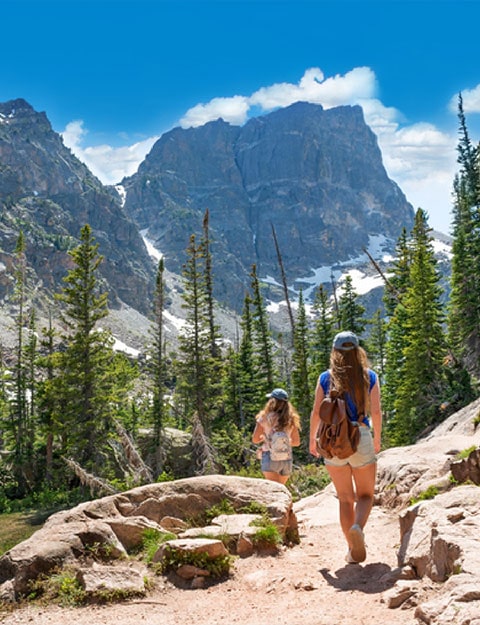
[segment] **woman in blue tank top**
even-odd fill
[[[358,336],[351,332],[341,332],[335,336],[330,357],[330,369],[321,373],[317,385],[314,404],[310,420],[310,453],[318,458],[316,439],[320,419],[319,412],[321,402],[328,394],[331,387],[345,396],[349,418],[357,423],[360,430],[360,440],[356,453],[345,459],[333,458],[325,459],[325,464],[336,490],[339,503],[340,524],[348,545],[348,549],[345,560],[349,563],[358,563],[366,560],[366,553],[363,530],[368,519],[373,503],[376,474],[376,454],[381,450],[381,440],[382,418],[378,377],[368,366],[367,354],[359,344]],[[371,430],[373,425],[373,437]]]

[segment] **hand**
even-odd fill
[[[309,450],[311,455],[318,458],[320,454],[319,454],[317,449],[316,440],[310,440]]]

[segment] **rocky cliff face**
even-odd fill
[[[249,121],[242,127],[234,127],[220,120],[195,129],[175,129],[160,138],[135,175],[122,181],[126,194],[125,208],[141,229],[148,229],[148,237],[165,255],[167,268],[180,272],[190,233],[200,233],[203,214],[209,208],[216,295],[222,300],[238,308],[245,292],[251,265],[255,262],[260,278],[270,276],[281,282],[272,230],[274,226],[290,286],[298,289],[302,279],[321,266],[330,266],[361,254],[370,237],[384,235],[392,249],[403,227],[410,229],[413,222],[413,209],[399,188],[386,174],[375,136],[365,123],[360,106],[342,107],[325,111],[319,105],[297,103],[289,107]]]
[[[0,301],[7,304],[12,290],[11,268],[12,255],[20,229],[25,233],[27,261],[33,272],[32,283],[50,292],[57,290],[72,263],[66,251],[77,245],[81,227],[87,223],[92,227],[93,233],[104,260],[100,267],[100,273],[110,294],[110,306],[117,306],[123,301],[142,311],[149,311],[152,279],[154,267],[136,227],[123,210],[117,192],[101,184],[81,162],[64,146],[60,136],[53,131],[45,114],[36,112],[24,99],[0,104]]]

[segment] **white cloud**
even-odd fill
[[[188,110],[184,117],[180,121],[180,125],[185,128],[201,126],[208,122],[221,118],[225,121],[237,125],[241,125],[246,121],[249,108],[248,98],[241,96],[234,96],[230,98],[215,98],[206,104],[199,104]]]
[[[325,79],[323,72],[318,68],[309,68],[297,84],[287,83],[280,83],[261,88],[249,97],[236,95],[230,98],[215,98],[205,104],[199,104],[187,111],[180,121],[180,125],[185,128],[202,125],[208,122],[221,118],[239,126],[247,120],[249,111],[252,107],[258,107],[264,111],[269,111],[280,107],[284,107],[298,101],[305,101],[320,104],[326,108],[330,108],[344,104],[353,104],[358,103],[362,100],[374,97],[377,88],[375,75],[369,67],[360,67],[347,72],[344,76],[338,75]]]
[[[220,118],[235,125],[243,125],[251,115],[289,105],[297,101],[305,101],[320,104],[326,109],[341,105],[361,105],[366,122],[376,134],[388,175],[398,184],[414,207],[421,207],[428,212],[430,226],[447,233],[450,227],[451,193],[454,175],[457,170],[456,157],[457,136],[447,134],[427,122],[407,125],[400,111],[393,107],[386,107],[377,97],[377,82],[375,74],[369,67],[357,67],[346,73],[326,78],[320,68],[313,67],[306,70],[298,83],[279,83],[264,87],[249,95],[236,95],[232,97],[217,97],[206,103],[200,103],[188,110],[178,123],[183,127],[195,127]],[[75,121],[68,125],[63,134],[65,143],[104,183],[113,184],[134,173],[158,137],[154,137],[130,146],[115,148],[107,145],[92,147],[82,147],[86,142],[87,134],[81,121]],[[480,84],[474,89],[463,92],[465,111],[480,112]],[[457,99],[457,95],[452,100],[452,111],[456,113]]]
[[[480,113],[480,84],[472,89],[466,89],[461,92],[463,103],[463,109],[465,113]],[[458,94],[456,94],[451,98],[449,107],[452,112],[457,113],[458,109]]]
[[[116,184],[121,181],[124,176],[129,176],[135,173],[138,167],[159,137],[152,137],[132,145],[115,148],[108,145],[103,145],[92,147],[81,147],[88,133],[83,126],[83,121],[77,120],[69,123],[61,134],[64,142],[80,160],[86,164],[92,172],[96,176],[105,184]]]

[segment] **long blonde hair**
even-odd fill
[[[340,393],[349,393],[355,403],[359,414],[363,414],[367,412],[369,408],[369,394],[370,380],[368,371],[369,365],[367,354],[362,347],[358,346],[346,351],[333,348],[330,355],[330,365],[331,379],[330,386]]]
[[[300,418],[297,412],[291,403],[287,400],[279,400],[272,397],[266,403],[264,407],[256,416],[257,421],[262,417],[271,413],[275,413],[277,416],[277,428],[280,430],[284,430],[289,427],[293,426],[300,430]]]

